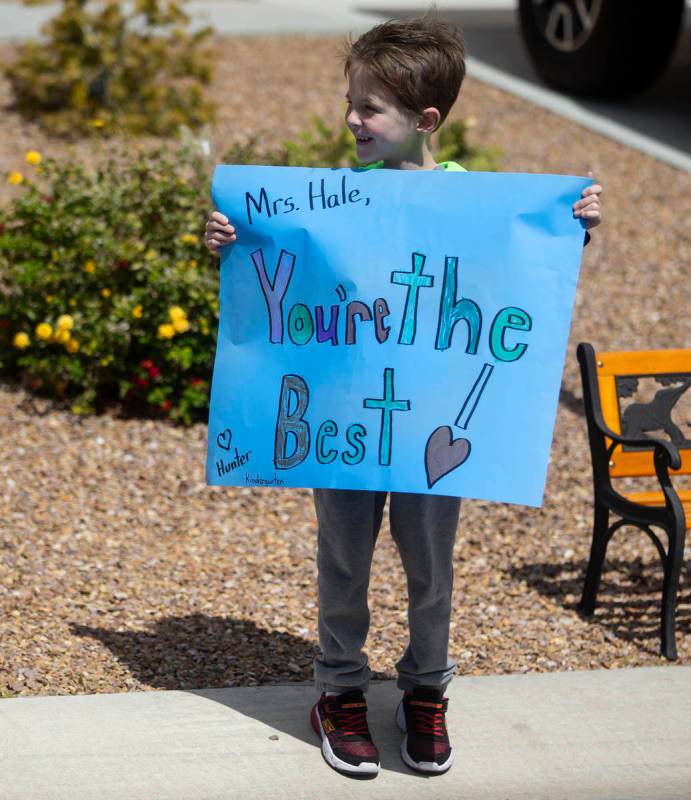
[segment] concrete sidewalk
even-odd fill
[[[410,772],[398,758],[400,736],[392,718],[400,694],[391,681],[374,684],[369,694],[370,724],[381,753],[382,771],[374,781],[355,781],[333,772],[323,761],[307,717],[316,695],[311,685],[297,684],[244,688],[0,699],[0,797],[5,800],[294,800],[353,798],[463,800],[688,800],[691,795],[691,667],[668,667],[458,678],[450,686],[449,724],[456,754],[454,767],[447,774],[430,778]]]

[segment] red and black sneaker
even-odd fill
[[[411,692],[406,692],[397,710],[396,719],[398,725],[405,735],[401,744],[401,756],[404,763],[412,769],[427,773],[442,773],[449,769],[454,761],[445,718],[448,704],[448,698],[443,697],[443,691],[424,687],[417,687]]]
[[[313,728],[322,741],[322,753],[328,764],[339,772],[360,777],[375,777],[379,770],[379,754],[370,734],[366,717],[367,707],[363,693],[359,690],[352,690],[333,696],[323,694],[312,710],[310,719]]]

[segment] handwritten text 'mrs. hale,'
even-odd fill
[[[362,196],[360,189],[347,187],[347,175],[343,175],[338,182],[327,187],[327,181],[323,178],[318,181],[309,180],[303,202],[300,206],[294,196],[284,197],[272,197],[264,187],[260,187],[258,193],[245,192],[247,222],[252,225],[255,218],[263,215],[269,218],[281,214],[287,214],[298,211],[304,208],[310,211],[334,209],[363,202],[365,206],[370,205],[370,198]]]

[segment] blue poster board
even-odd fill
[[[345,488],[442,494],[533,505],[541,505],[584,235],[571,207],[591,180],[571,176],[451,172],[218,166],[212,188],[215,205],[237,228],[237,242],[221,250],[220,323],[212,388],[206,480],[213,485]]]

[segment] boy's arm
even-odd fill
[[[212,254],[217,255],[220,247],[234,242],[237,238],[235,229],[226,216],[215,210],[210,216],[206,224],[204,239],[205,244]]]

